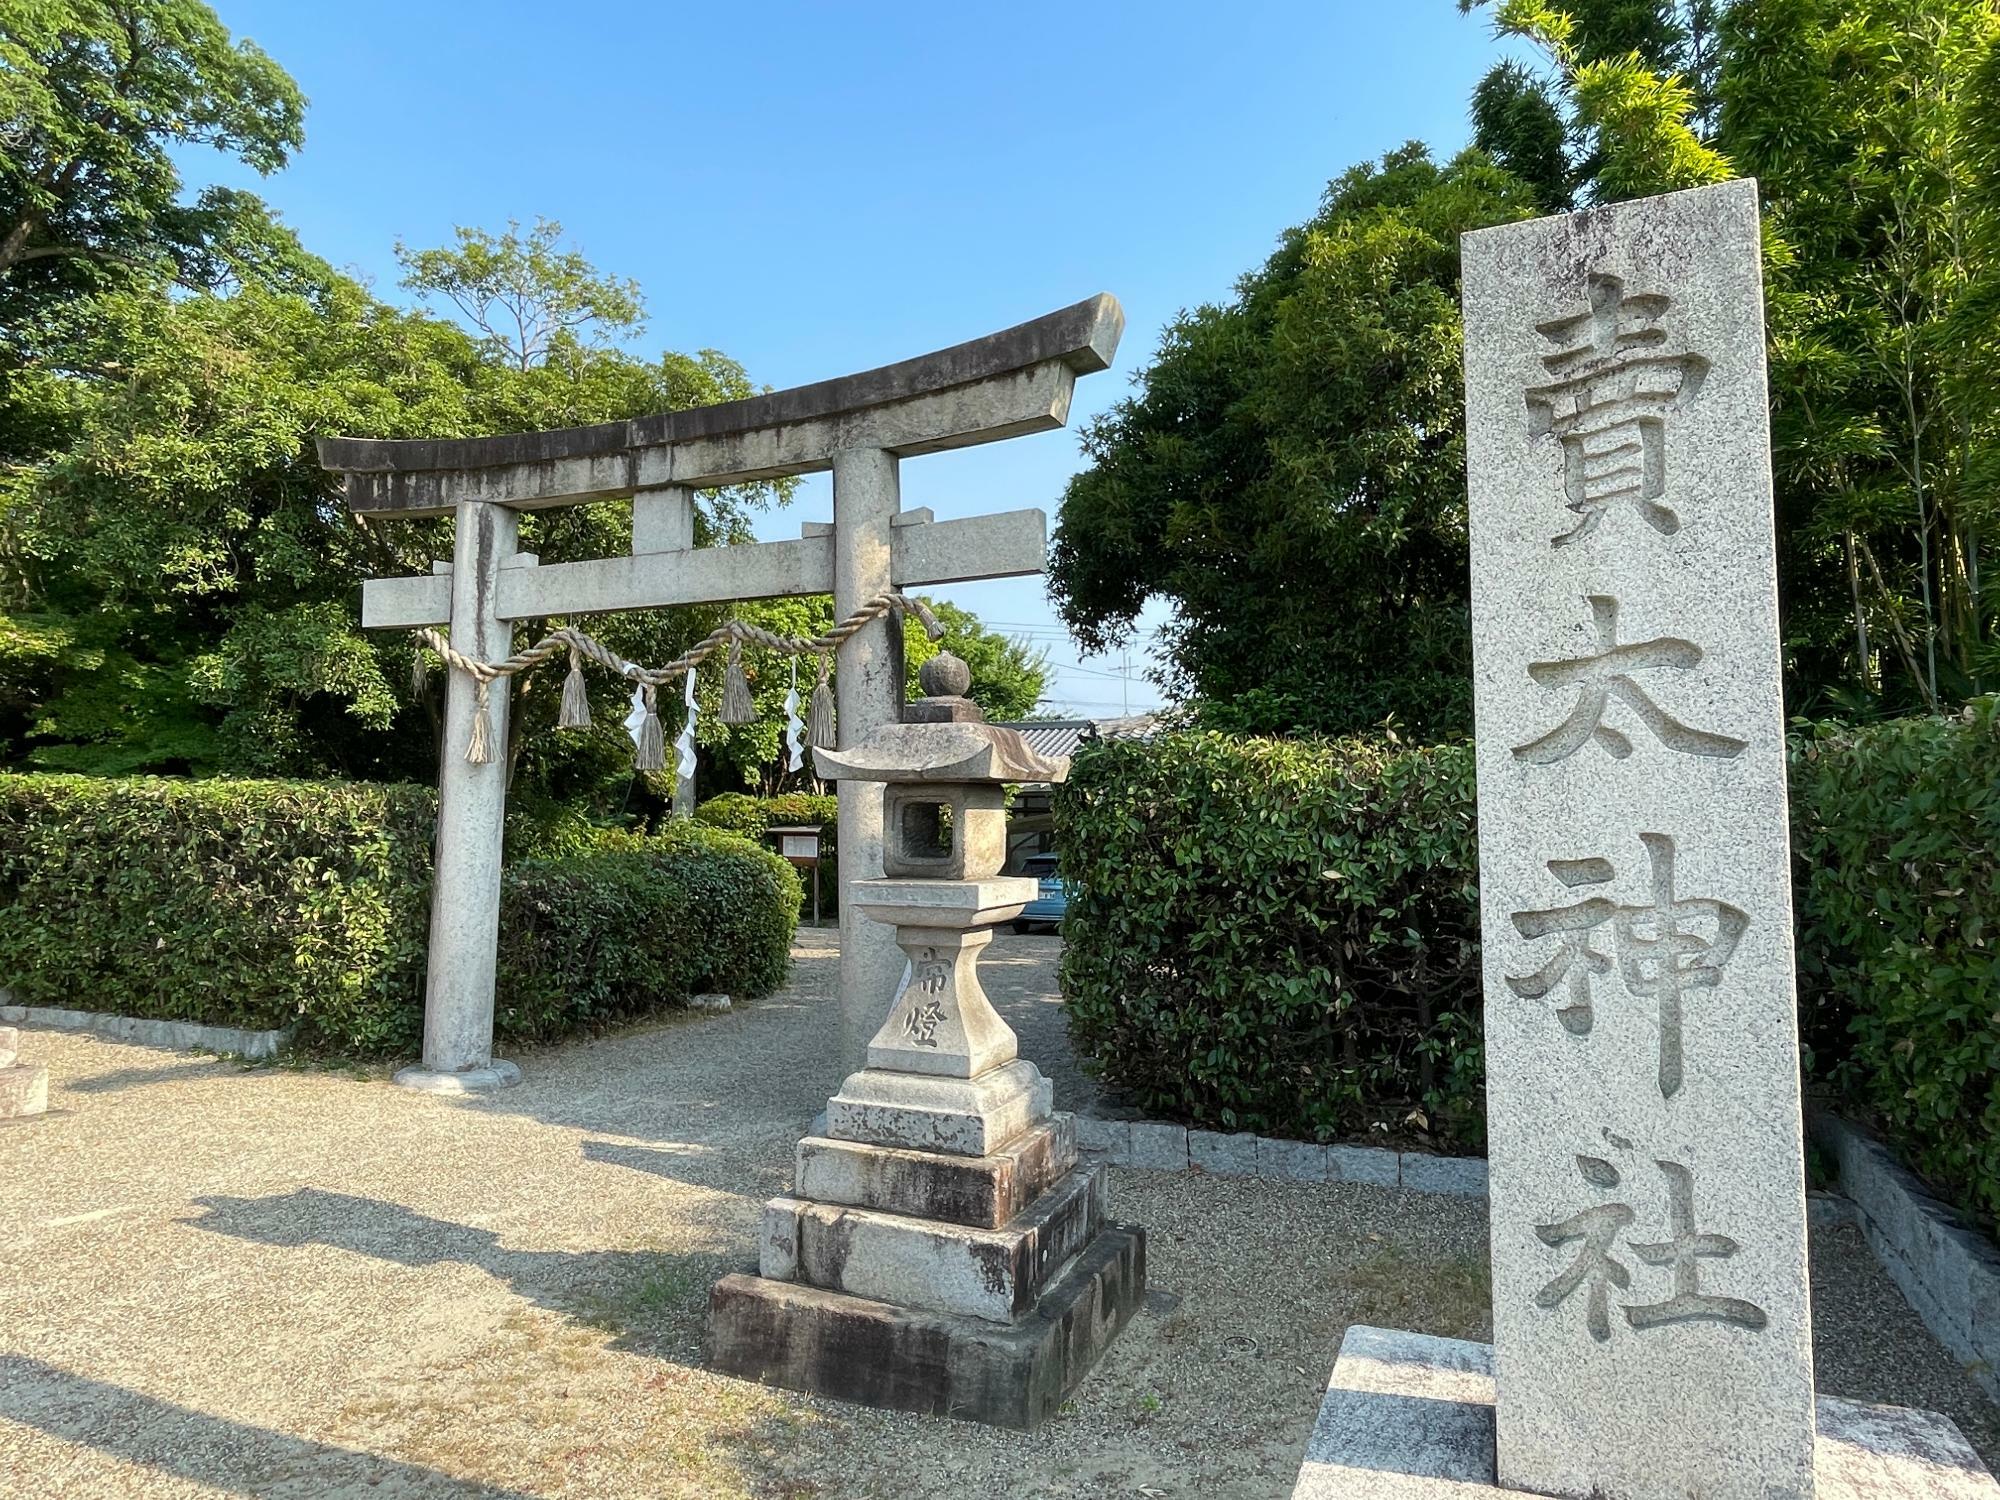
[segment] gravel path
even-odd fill
[[[702,1311],[713,1278],[750,1262],[757,1205],[786,1186],[792,1143],[835,1083],[832,933],[802,933],[796,983],[773,1000],[520,1057],[528,1082],[484,1101],[448,1101],[393,1090],[382,1075],[260,1069],[51,1033],[27,1033],[28,1055],[51,1063],[59,1117],[0,1130],[0,1496],[740,1497],[1155,1496],[1279,1500],[1288,1495],[1340,1333],[1354,1320],[1477,1338],[1486,1334],[1484,1203],[1369,1189],[1118,1171],[1111,1181],[1120,1216],[1149,1226],[1152,1300],[1065,1413],[1032,1436],[850,1408],[712,1377],[698,1367]],[[1822,1381],[1834,1393],[1946,1410],[1991,1460],[2000,1454],[1994,1411],[1930,1340],[1851,1230],[1835,1230],[1813,1247]],[[989,987],[1068,1106],[1087,1089],[1063,1048],[1050,939],[1001,937],[987,965]]]

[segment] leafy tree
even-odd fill
[[[251,42],[234,42],[208,5],[196,0],[10,0],[0,12],[0,328],[18,329],[36,309],[128,278],[118,272],[167,273],[191,285],[213,285],[246,248],[267,247],[276,233],[260,203],[249,194],[212,189],[186,204],[172,152],[190,146],[212,147],[267,173],[281,166],[302,142],[303,99],[291,78]]]
[[[1147,598],[1164,595],[1177,611],[1165,634],[1165,687],[1200,702],[1208,723],[1255,732],[1353,732],[1392,719],[1425,736],[1455,735],[1469,728],[1469,657],[1458,243],[1461,232],[1528,216],[1536,208],[1533,190],[1474,151],[1442,166],[1416,144],[1333,182],[1316,217],[1285,234],[1266,266],[1240,280],[1234,300],[1186,313],[1168,329],[1140,390],[1084,430],[1089,467],[1068,485],[1052,549],[1049,586],[1065,620],[1088,651],[1125,640]]]
[[[352,517],[317,462],[310,440],[329,431],[381,436],[448,436],[606,420],[751,394],[741,367],[718,356],[666,355],[653,362],[576,345],[527,372],[492,358],[458,326],[383,305],[351,281],[331,275],[311,296],[247,285],[227,296],[166,297],[146,288],[106,295],[68,321],[56,356],[26,372],[10,394],[29,424],[74,431],[61,449],[0,479],[0,530],[12,634],[0,632],[0,707],[15,704],[10,758],[69,769],[430,776],[434,762],[440,685],[410,695],[411,642],[360,630],[356,609],[363,578],[421,570],[449,550],[445,523]],[[629,505],[614,503],[533,514],[524,524],[524,543],[552,562],[629,547]],[[768,485],[706,496],[696,539],[720,544],[744,535],[748,508],[774,496]],[[552,783],[572,784],[588,765],[605,775],[612,754],[565,738],[573,765],[544,767]],[[523,732],[554,703],[524,699]],[[611,624],[637,643],[653,628],[643,620]]]
[[[1721,142],[1741,171],[1759,176],[1770,213],[1774,440],[1790,627],[1807,687],[1801,706],[1935,708],[1992,686],[2000,667],[1994,622],[2000,599],[1981,555],[2000,491],[2000,345],[1994,337],[2000,292],[2000,14],[1981,0],[1740,0],[1725,17]]]
[[[540,217],[525,235],[516,220],[500,235],[464,225],[456,229],[456,246],[414,250],[399,242],[395,251],[406,272],[401,284],[423,296],[443,296],[483,335],[492,354],[525,372],[547,362],[552,355],[634,338],[644,331],[644,301],[637,283],[601,275],[575,248],[561,248],[562,225]]]
[[[1600,201],[1722,180],[1716,164],[1701,150],[1717,128],[1722,0],[1498,0],[1495,24],[1498,34],[1526,39],[1546,50],[1555,67],[1541,74],[1510,58],[1494,66],[1474,91],[1471,110],[1475,145],[1534,188],[1544,212],[1562,212],[1582,201]],[[1458,0],[1461,13],[1482,9],[1493,0]]]
[[[1456,233],[1525,213],[1691,187],[1750,172],[1764,180],[1781,596],[1786,613],[1788,694],[1796,711],[1862,713],[1941,707],[1991,685],[2000,668],[2000,591],[1982,554],[2000,487],[2000,47],[2000,11],[1987,0],[1500,0],[1495,26],[1540,48],[1546,68],[1504,62],[1474,94],[1478,152],[1440,170],[1416,152],[1348,175],[1227,307],[1198,309],[1171,328],[1141,391],[1086,433],[1092,467],[1071,485],[1062,509],[1051,587],[1087,647],[1115,641],[1154,593],[1175,602],[1163,683],[1222,728],[1349,731],[1389,716],[1421,734],[1453,733],[1466,724]]]
[[[1854,712],[1939,707],[1978,691],[2000,667],[1992,584],[1981,581],[1981,541],[1991,527],[2000,468],[1990,456],[2000,412],[2000,353],[1991,332],[2000,302],[2000,65],[2000,13],[1982,0],[1735,0],[1725,5],[1665,7],[1650,40],[1619,31],[1598,0],[1504,0],[1498,28],[1540,43],[1557,63],[1549,88],[1592,149],[1588,195],[1605,200],[1696,185],[1736,172],[1759,177],[1768,208],[1766,247],[1781,585],[1786,606],[1791,694],[1797,709]]]

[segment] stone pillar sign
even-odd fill
[[[1788,1500],[1813,1494],[1814,1419],[1785,771],[1757,185],[1741,182],[1467,235],[1464,246],[1468,458],[1491,1179],[1498,1462],[1502,1486],[1550,1495],[1640,1500]]]
[[[1293,1500],[1464,1500],[1525,1494],[1604,1500],[2000,1500],[2000,1491],[1951,1422],[1935,1414],[1817,1396],[1813,1380],[1782,703],[1757,186],[1749,180],[1467,234],[1462,251],[1494,1333],[1492,1346],[1359,1326],[1346,1332]]]

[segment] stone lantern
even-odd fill
[[[1037,756],[1016,732],[983,723],[963,661],[941,654],[919,673],[926,696],[857,747],[814,754],[822,778],[884,784],[883,878],[855,882],[851,897],[867,917],[891,925],[909,962],[861,1069],[829,1100],[823,1134],[799,1142],[795,1193],[766,1205],[758,1276],[725,1277],[711,1298],[711,1363],[725,1372],[843,1399],[1029,1428],[1053,1412],[1144,1298],[1144,1233],[1108,1222],[1099,1167],[1078,1162],[1072,1117],[1052,1112],[1052,1090],[981,988],[976,964],[998,924],[1012,920],[1037,892],[1035,879],[1004,876],[1007,783],[1063,781],[1068,761]]]

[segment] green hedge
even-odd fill
[[[820,863],[817,869],[820,911],[826,916],[837,911],[838,885],[836,860],[838,803],[837,796],[794,793],[765,798],[742,793],[723,793],[697,804],[692,818],[698,823],[734,832],[768,845],[765,834],[772,827],[818,827],[820,831]]]
[[[1225,1129],[1324,1139],[1365,1135],[1377,1127],[1451,1146],[1483,1140],[1473,769],[1469,746],[1403,752],[1374,743],[1240,740],[1210,733],[1098,742],[1081,750],[1055,800],[1057,841],[1070,890],[1062,974],[1072,1040],[1087,1066],[1146,1110]]]
[[[431,792],[411,786],[0,775],[0,979],[22,1003],[262,1029],[299,1024],[303,1041],[373,1052],[405,1046],[418,1034],[435,805]]]
[[[1811,1048],[1815,1074],[1896,1143],[1907,1161],[1944,1194],[1989,1220],[2000,1218],[2000,840],[2000,701],[1988,697],[1954,720],[1909,719],[1848,732],[1822,731],[1795,740],[1792,768],[1803,1030]]]
[[[420,1041],[435,795],[413,786],[0,775],[0,980],[20,1002],[259,1029],[296,1025],[306,1047],[369,1055],[413,1051]],[[600,850],[514,864],[505,873],[495,1031],[503,1041],[534,1040],[676,1003],[700,988],[756,995],[783,982],[799,895],[796,877],[782,860],[741,837],[681,825],[656,838],[604,834]]]
[[[831,837],[837,818],[838,802],[837,796],[795,793],[765,798],[742,793],[724,793],[699,803],[694,812],[694,821],[758,839],[772,826],[819,826]]]
[[[653,837],[614,839],[594,854],[521,862],[505,872],[496,1033],[514,1039],[542,1040],[590,1025],[642,1014],[701,990],[758,996],[779,987],[787,977],[801,889],[797,874],[786,860],[740,836],[679,821]]]
[[[1471,748],[1402,751],[1359,742],[1278,742],[1178,735],[1085,746],[1056,800],[1057,836],[1071,893],[1062,976],[1073,1040],[1086,1065],[1144,1109],[1211,1126],[1332,1139],[1413,1126],[1440,1145],[1475,1145],[1484,1135]],[[1792,784],[1802,1034],[1811,1082],[1880,1129],[1939,1192],[1990,1221],[2000,1217],[2000,698],[1987,698],[1954,719],[1909,719],[1856,729],[1804,729],[1793,739]]]

